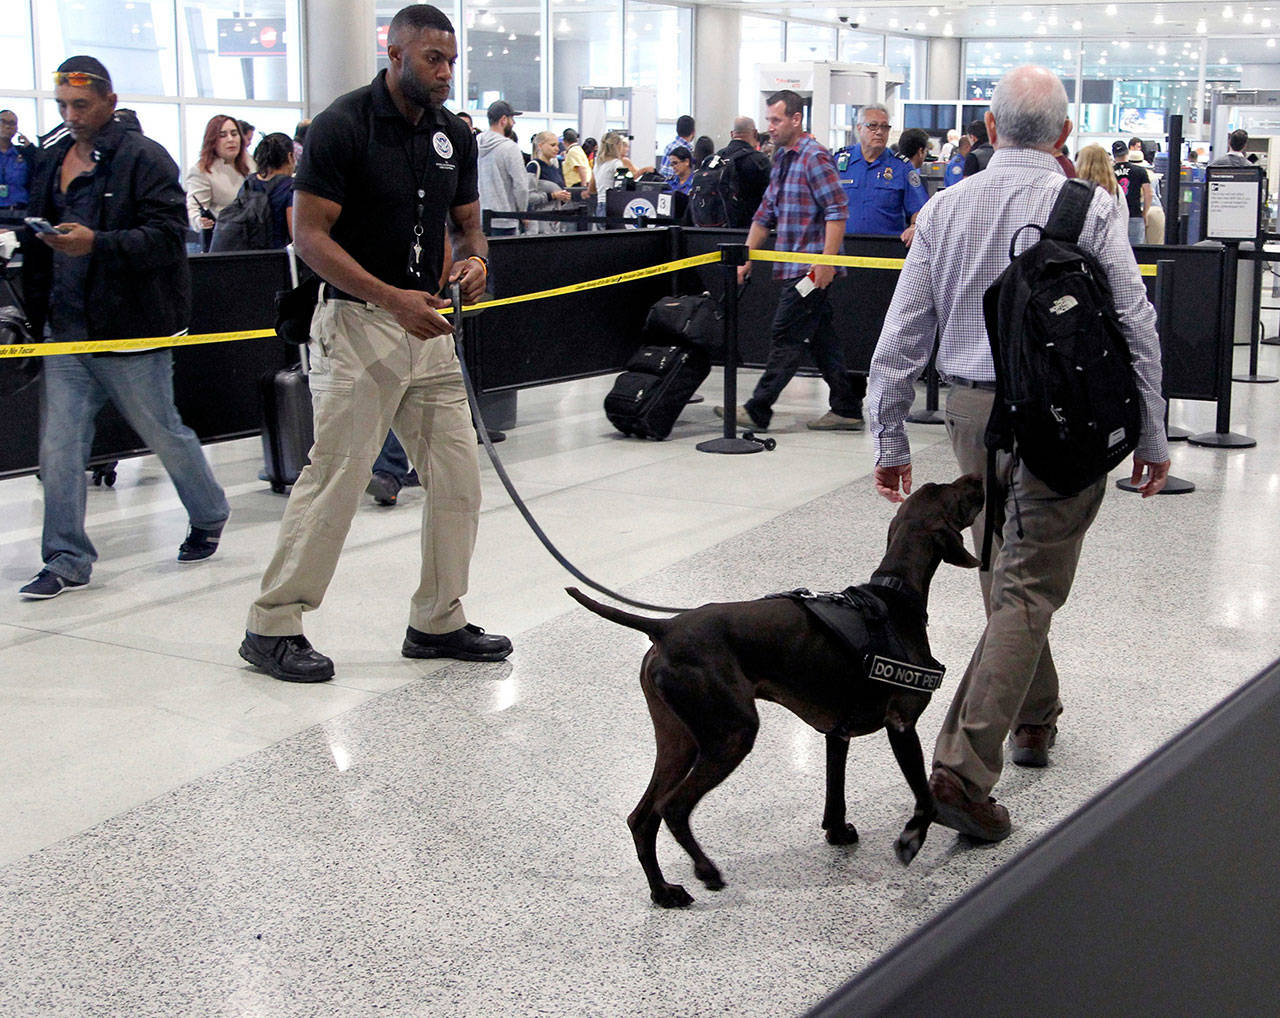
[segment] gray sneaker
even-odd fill
[[[829,411],[820,418],[807,423],[806,427],[811,430],[820,431],[849,431],[854,432],[863,430],[864,422],[862,418],[856,417],[844,417],[837,414],[833,411]]]
[[[738,426],[760,432],[766,432],[768,429],[768,425],[760,425],[752,418],[745,405],[738,408],[735,423]],[[724,406],[716,406],[712,409],[716,417],[722,418],[726,415]]]

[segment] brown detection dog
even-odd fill
[[[851,844],[859,839],[854,825],[846,823],[845,774],[849,738],[886,729],[893,753],[915,797],[915,809],[894,847],[904,865],[916,856],[936,815],[915,726],[933,693],[870,679],[865,664],[800,601],[787,597],[705,605],[665,619],[641,617],[594,601],[573,587],[567,592],[589,610],[610,621],[646,633],[654,643],[642,661],[640,680],[655,730],[656,759],[650,783],[628,821],[654,903],[664,907],[688,906],[693,896],[664,878],[656,854],[656,835],[662,821],[693,860],[696,875],[710,891],[725,887],[719,870],[703,851],[690,831],[690,814],[704,795],[724,780],[751,751],[759,726],[756,698],[779,703],[826,736],[826,796],[822,825],[831,844]],[[983,505],[982,478],[968,474],[949,484],[924,484],[901,505],[889,527],[886,554],[867,587],[882,603],[910,663],[932,662],[926,631],[928,586],[941,561],[969,569],[980,564],[964,547],[962,532],[973,524]]]

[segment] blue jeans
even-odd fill
[[[377,459],[372,468],[372,473],[376,474],[381,473],[386,474],[394,478],[403,486],[409,473],[409,464],[406,452],[393,431],[388,431],[387,435]]]
[[[1145,221],[1141,216],[1128,218],[1128,236],[1130,244],[1134,246],[1145,243]]]
[[[173,403],[172,351],[168,349],[111,358],[77,355],[45,357],[41,377],[40,472],[44,490],[43,562],[50,571],[71,582],[87,582],[97,554],[84,528],[87,488],[86,464],[91,452],[96,414],[109,399],[162,463],[171,478],[193,526],[215,530],[227,520],[230,508],[193,432],[184,425]]]
[[[830,389],[830,407],[838,416],[854,418],[860,417],[866,388],[866,376],[850,376],[846,370],[842,345],[833,328],[833,315],[826,289],[815,290],[803,298],[794,288],[794,281],[784,281],[772,327],[771,345],[764,372],[745,406],[753,420],[767,426],[772,416],[772,407],[785,387],[794,376],[802,360],[804,342],[809,342],[815,361]]]

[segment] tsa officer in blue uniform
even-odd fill
[[[856,128],[860,145],[849,152],[847,163],[840,171],[840,180],[850,203],[846,232],[850,234],[898,235],[909,246],[913,235],[915,218],[929,197],[917,170],[887,150],[890,122],[888,111],[878,103],[862,107]]]

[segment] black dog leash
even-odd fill
[[[685,608],[655,605],[628,598],[592,580],[571,563],[548,538],[514,487],[494,447],[484,423],[472,381],[466,366],[462,341],[462,328],[463,314],[460,284],[454,281],[449,288],[453,311],[455,347],[468,400],[479,435],[497,474],[512,501],[542,544],[561,566],[581,582],[595,590],[624,604],[650,611],[674,614],[689,610]]]

